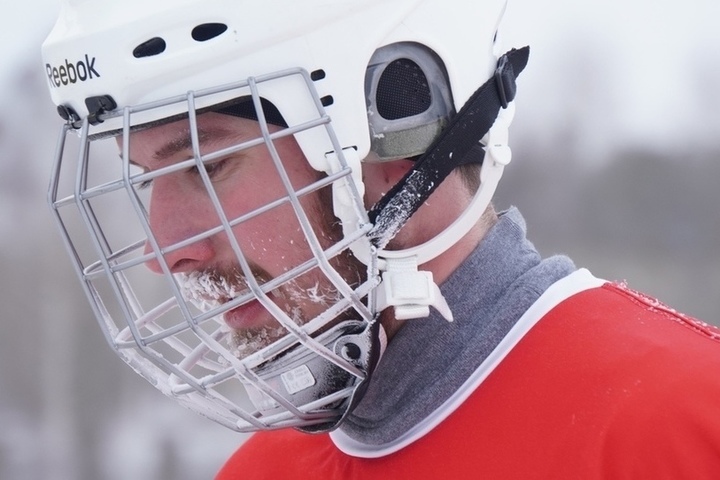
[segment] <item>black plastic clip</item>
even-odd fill
[[[79,115],[71,107],[63,105],[59,105],[57,108],[57,112],[61,118],[70,124],[73,124],[80,120]]]
[[[102,114],[113,110],[118,107],[113,98],[109,95],[103,95],[99,96],[89,97],[84,100],[89,113],[88,117],[89,124],[96,125],[103,122],[103,120],[99,118]]]
[[[507,55],[502,55],[498,61],[498,65],[494,74],[496,86],[502,108],[507,108],[509,103],[513,100],[516,94],[516,76],[514,72],[513,66]]]

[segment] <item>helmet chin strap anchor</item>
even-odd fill
[[[511,51],[500,57],[495,74],[473,94],[440,135],[409,171],[368,213],[373,227],[367,235],[371,243],[379,252],[380,261],[384,264],[381,287],[377,289],[376,302],[379,311],[389,306],[395,307],[395,317],[400,320],[427,317],[431,305],[449,321],[453,321],[452,313],[430,272],[418,271],[418,265],[434,258],[466,234],[488,205],[505,166],[510,162],[511,156],[507,141],[507,131],[514,112],[512,103],[516,93],[516,78],[526,66],[529,54],[529,46]],[[470,163],[481,163],[481,186],[465,213],[474,210],[472,220],[464,214],[434,239],[421,246],[399,251],[387,251],[383,249],[434,191],[437,187],[456,167]],[[436,242],[441,236],[445,245]],[[445,241],[449,235],[456,241]]]
[[[387,270],[382,274],[382,282],[376,293],[376,301],[381,310],[392,305],[395,310],[395,318],[400,320],[429,317],[429,306],[435,307],[449,322],[453,320],[452,313],[438,286],[433,280],[432,272],[425,271],[418,271],[417,257],[411,257],[388,259],[386,266]]]

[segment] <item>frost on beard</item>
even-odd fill
[[[183,298],[201,311],[208,312],[248,292],[247,283],[239,273],[229,276],[215,272],[201,271],[177,275]],[[307,321],[307,313],[302,310],[301,305],[308,303],[326,307],[338,301],[341,297],[338,291],[331,285],[326,285],[317,280],[310,286],[304,286],[296,278],[284,285],[284,289],[276,289],[273,293],[273,300],[280,309],[288,315],[293,323],[300,325]],[[243,358],[264,348],[288,334],[289,333],[279,322],[243,330],[230,330],[226,338],[228,348],[236,358]],[[220,315],[213,317],[224,326],[225,324]]]
[[[180,286],[183,298],[205,313],[206,312],[217,307],[247,291],[246,283],[240,275],[234,275],[235,278],[229,279],[224,275],[220,275],[214,272],[200,271],[177,274],[178,282]]]
[[[232,354],[237,358],[241,359],[265,348],[278,339],[284,336],[288,332],[282,327],[265,326],[251,331],[233,331],[229,339]]]

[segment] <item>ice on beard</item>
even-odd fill
[[[232,354],[237,358],[243,358],[256,352],[264,348],[287,333],[283,327],[277,327],[268,326],[250,331],[234,331],[230,340]]]
[[[208,311],[237,296],[246,288],[240,276],[230,280],[224,276],[209,272],[192,272],[187,274],[183,273],[176,275],[181,288],[181,293],[184,299],[203,311]]]

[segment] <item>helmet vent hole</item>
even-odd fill
[[[431,92],[427,78],[420,66],[410,59],[402,58],[393,61],[387,65],[378,82],[376,98],[377,110],[382,117],[388,120],[395,120],[421,114],[430,108],[432,100]]]
[[[203,42],[209,40],[218,36],[224,33],[228,28],[226,24],[220,23],[206,23],[194,27],[191,34],[193,39],[199,42]]]
[[[311,75],[311,80],[316,81],[323,79],[327,76],[324,70],[320,69],[319,69],[312,72],[311,71],[310,77]]]
[[[141,58],[153,56],[157,55],[165,51],[166,47],[166,43],[163,38],[158,37],[154,37],[142,43],[136,47],[133,51],[133,56],[136,58]]]
[[[325,107],[332,105],[334,102],[334,101],[333,97],[328,95],[321,98],[321,104]]]

